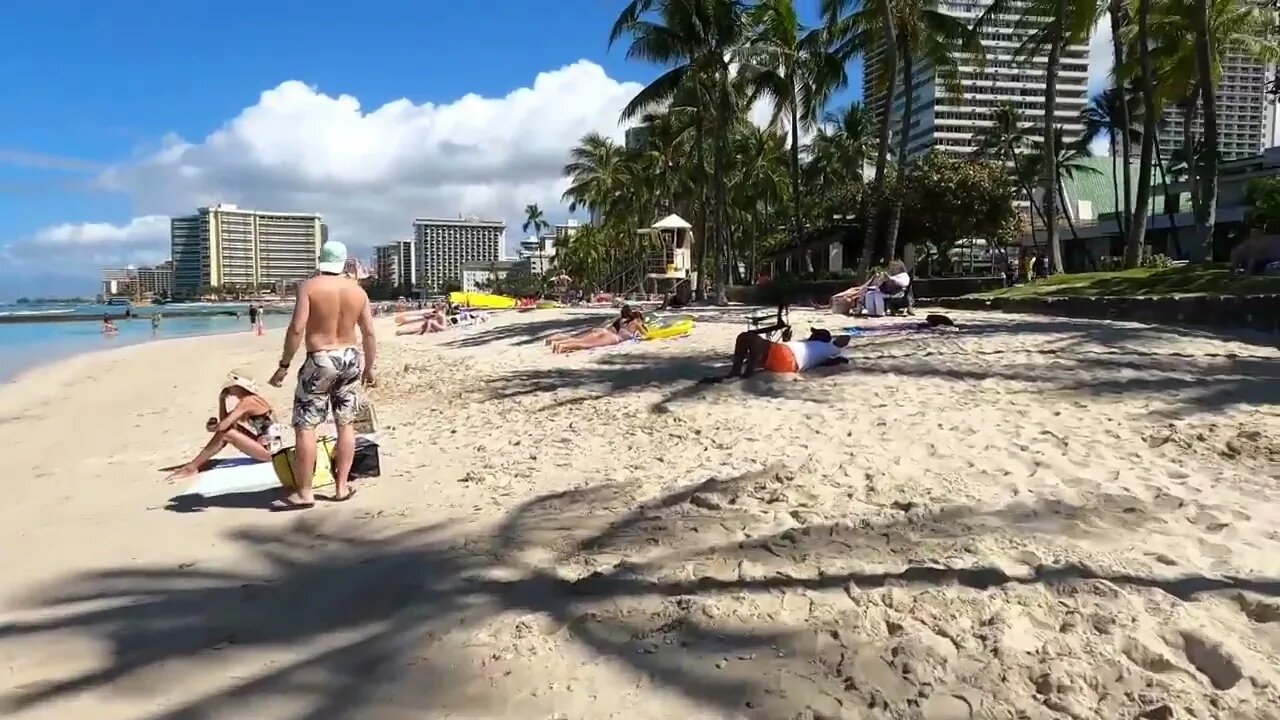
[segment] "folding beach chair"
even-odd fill
[[[777,308],[776,314],[764,313],[748,316],[746,319],[749,325],[749,332],[760,334],[772,341],[776,341],[781,334],[790,327],[789,320],[789,304],[780,304]],[[763,323],[771,320],[775,320],[772,325],[762,327]]]

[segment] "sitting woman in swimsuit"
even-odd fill
[[[874,275],[865,283],[848,289],[831,297],[831,309],[833,313],[844,315],[855,314],[864,308],[867,294],[873,290],[882,292],[881,287],[890,282],[892,287],[897,287],[899,292],[905,289],[910,283],[910,277],[903,262],[896,260],[889,264],[887,273],[878,273]],[[896,293],[883,292],[887,295],[892,295]]]
[[[194,475],[201,471],[213,457],[227,445],[231,445],[249,457],[263,462],[270,461],[274,453],[280,450],[283,444],[283,428],[276,422],[273,409],[267,400],[261,396],[255,382],[240,374],[232,372],[219,395],[219,416],[207,419],[206,430],[214,434],[205,446],[192,460],[173,471],[167,479],[172,480]],[[228,400],[235,400],[235,406],[228,408]]]
[[[417,328],[410,327],[397,331],[397,335],[425,334],[429,332],[439,332],[448,328],[448,321],[444,307],[438,303],[431,309],[424,311],[421,317],[421,325]]]
[[[605,327],[593,328],[578,334],[564,334],[551,337],[547,341],[553,352],[558,354],[614,345],[643,336],[645,329],[643,312],[627,304],[622,308],[620,316]]]

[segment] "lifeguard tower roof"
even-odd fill
[[[676,214],[671,214],[651,225],[651,229],[665,230],[667,229],[676,230],[683,229],[685,230],[692,229],[692,225]]]

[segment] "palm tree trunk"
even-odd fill
[[[700,105],[695,111],[695,125],[694,132],[696,173],[695,178],[699,195],[698,212],[699,236],[696,240],[694,251],[697,276],[695,286],[695,299],[699,302],[704,302],[706,298],[706,264],[708,236],[708,206],[707,199],[708,193],[705,170],[704,147],[704,114]]]
[[[1154,136],[1156,132],[1156,113],[1154,93],[1152,63],[1148,39],[1148,30],[1151,0],[1139,0],[1137,24],[1137,42],[1140,59],[1139,82],[1143,105],[1143,125],[1139,172],[1132,223],[1125,246],[1124,263],[1126,268],[1135,268],[1140,264],[1150,209],[1150,201],[1152,158],[1154,150]]]
[[[1120,97],[1120,145],[1123,158],[1123,205],[1117,203],[1117,216],[1120,221],[1120,225],[1126,233],[1132,225],[1132,210],[1130,206],[1131,194],[1131,169],[1130,165],[1132,120],[1130,116],[1127,89],[1124,83],[1117,79],[1115,86]],[[1109,13],[1112,36],[1114,66],[1119,67],[1123,64],[1124,46],[1121,31],[1121,18],[1124,0],[1110,0]]]
[[[1118,141],[1113,131],[1109,140],[1112,164],[1112,179],[1113,193],[1117,223],[1117,228],[1123,233],[1127,229],[1126,220],[1128,213],[1127,199],[1123,207],[1121,204],[1119,170],[1117,151]]]
[[[1201,210],[1201,196],[1198,190],[1198,154],[1195,148],[1195,140],[1192,126],[1196,115],[1196,104],[1198,100],[1199,88],[1199,83],[1197,83],[1189,100],[1183,104],[1183,121],[1182,136],[1184,160],[1187,164],[1186,175],[1189,195],[1191,200],[1194,216],[1198,217]]]
[[[1034,213],[1040,216],[1042,223],[1046,223],[1043,211],[1039,205],[1034,199],[1033,190],[1030,185],[1022,181],[1023,176],[1020,169],[1020,165],[1015,148],[1009,143],[1006,148],[1013,166],[1014,177],[1018,180],[1019,185],[1028,198],[1028,201]],[[1034,217],[1032,219],[1031,237],[1034,245],[1035,238],[1034,225]]]
[[[1169,227],[1169,237],[1172,242],[1174,254],[1181,259],[1182,251],[1178,230],[1176,226],[1176,216],[1178,209],[1177,197],[1170,194],[1168,178],[1158,135],[1154,139],[1154,157],[1163,190],[1164,209]]]
[[[758,245],[758,237],[760,233],[760,209],[757,204],[753,204],[751,213],[752,231],[749,260],[747,268],[747,284],[752,285],[756,284],[756,279],[759,274],[757,249]]]
[[[717,79],[716,125],[714,158],[716,230],[716,243],[714,250],[713,288],[714,302],[718,305],[727,305],[725,281],[726,259],[725,254],[728,243],[727,179],[725,171],[726,166],[730,116],[727,68],[722,68]]]
[[[1078,244],[1079,238],[1072,217],[1072,213],[1067,209],[1068,205],[1063,182],[1060,180],[1058,184],[1058,198],[1061,206],[1071,234],[1074,241]]]
[[[1212,261],[1216,220],[1216,208],[1218,185],[1218,138],[1215,79],[1212,72],[1213,40],[1209,33],[1208,16],[1208,0],[1195,0],[1193,11],[1193,21],[1195,25],[1196,62],[1200,88],[1200,98],[1204,114],[1204,135],[1205,171],[1202,183],[1201,208],[1195,217],[1196,237],[1205,261]]]
[[[884,263],[892,262],[896,255],[898,234],[902,209],[903,185],[906,175],[911,122],[914,109],[913,66],[913,51],[908,38],[904,35],[901,49],[904,103],[898,143],[897,169],[895,175],[896,186],[891,203],[882,251]]]
[[[1043,198],[1047,240],[1050,254],[1051,273],[1061,272],[1062,256],[1057,224],[1056,187],[1058,179],[1057,156],[1055,137],[1055,117],[1057,94],[1057,81],[1063,44],[1065,23],[1068,15],[1067,0],[1056,0],[1054,18],[1050,26],[1048,36],[1049,46],[1046,71],[1043,148]]]
[[[888,157],[891,122],[891,109],[897,82],[897,47],[893,39],[896,35],[892,3],[880,0],[880,6],[886,39],[881,45],[882,56],[881,69],[886,80],[883,111],[881,117],[874,182],[875,194],[869,205],[857,275],[858,282],[865,280],[869,271],[871,258],[878,233],[877,225],[885,194],[885,175]]]
[[[797,242],[801,235],[801,187],[799,151],[800,147],[799,120],[799,99],[794,66],[791,70],[791,95],[790,99],[791,125],[790,169],[793,198],[793,237]]]

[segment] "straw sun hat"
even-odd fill
[[[223,389],[227,389],[233,387],[238,387],[251,394],[257,395],[260,394],[260,389],[255,381],[249,378],[247,374],[238,370],[233,370],[228,375],[226,380],[223,385]]]

